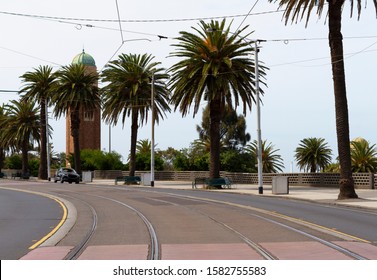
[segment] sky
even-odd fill
[[[266,40],[260,44],[259,60],[268,68],[261,110],[261,126],[262,138],[273,144],[283,158],[286,172],[298,171],[294,158],[294,151],[302,139],[309,137],[325,138],[333,152],[334,161],[337,156],[334,101],[328,41],[328,30],[325,11],[320,20],[314,13],[306,28],[304,22],[285,24],[277,5],[257,0],[234,0],[230,1],[204,0],[179,1],[167,0],[154,1],[150,0],[129,1],[123,0],[55,0],[51,1],[33,0],[0,0],[0,105],[18,97],[17,93],[1,92],[5,90],[19,90],[22,86],[20,75],[41,65],[51,65],[56,70],[71,63],[74,56],[81,53],[83,49],[96,60],[97,70],[101,71],[108,61],[122,53],[151,54],[167,69],[177,61],[171,54],[174,50],[173,44],[180,31],[194,31],[190,28],[198,26],[199,19],[222,18],[226,16],[232,32],[247,25],[249,31],[254,31],[249,40]],[[371,0],[358,21],[356,16],[350,18],[350,6],[346,5],[343,15],[343,30],[347,90],[350,124],[350,138],[363,137],[372,144],[377,144],[376,122],[377,118],[377,85],[375,81],[377,70],[377,20]],[[182,117],[180,112],[173,112],[155,128],[155,141],[159,150],[171,147],[178,149],[187,148],[197,138],[196,125],[201,123],[201,115]],[[111,149],[121,154],[124,160],[128,158],[130,142],[130,122],[126,121],[125,125],[119,124],[111,129]],[[51,115],[50,124],[54,129],[52,140],[55,152],[65,152],[65,119],[54,119]],[[256,139],[256,114],[255,107],[246,115],[247,129],[252,139]],[[109,151],[109,125],[102,123],[102,150]],[[149,139],[151,134],[150,122],[139,129],[138,139]],[[118,13],[122,23],[117,22]],[[160,40],[158,35],[168,38]]]

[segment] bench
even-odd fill
[[[1,172],[0,173],[0,178],[7,178],[7,175],[5,173]]]
[[[197,179],[196,177],[192,183],[192,188],[195,189],[197,188],[197,184],[202,184],[204,186],[206,183],[207,178],[202,177],[198,177]]]
[[[17,173],[12,173],[11,175],[11,179],[17,179],[15,178],[26,179],[30,179],[30,175],[29,173],[25,173],[23,174],[20,172],[15,172]]]
[[[117,183],[119,182],[123,182],[125,184],[140,184],[141,180],[141,177],[139,176],[119,176],[115,178],[115,185],[119,184]]]
[[[17,177],[21,178],[21,173],[19,172],[15,172],[17,173],[12,173],[11,175],[11,179],[16,179]]]
[[[228,178],[224,177],[225,178],[212,178],[206,179],[206,183],[207,187],[224,186],[226,188],[231,188],[231,182]]]

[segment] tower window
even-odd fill
[[[84,114],[84,121],[94,121],[94,112],[92,111],[85,111]]]

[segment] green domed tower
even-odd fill
[[[85,149],[101,150],[101,116],[100,107],[94,110],[88,111],[82,109],[80,113],[80,150]],[[72,64],[81,64],[85,66],[86,71],[93,73],[97,72],[97,70],[94,58],[83,50],[81,53],[75,56],[72,61]],[[69,154],[74,154],[73,138],[70,132],[70,114],[67,114],[66,125],[66,148],[67,160]]]
[[[92,66],[96,67],[94,58],[90,55],[84,52],[86,51],[84,50],[79,54],[74,57],[72,61],[72,64],[81,64],[85,66]]]

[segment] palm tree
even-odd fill
[[[147,140],[149,139],[144,139],[142,140],[138,140],[137,143],[136,148],[136,152],[139,153],[147,154],[151,153],[151,141]]]
[[[352,172],[362,172],[377,173],[377,151],[375,145],[370,146],[369,142],[363,139],[362,141],[351,141],[351,146]]]
[[[170,68],[172,75],[169,85],[173,93],[172,102],[181,112],[183,116],[188,114],[191,106],[194,105],[193,116],[197,114],[203,100],[207,101],[210,112],[210,142],[211,146],[210,161],[210,176],[217,179],[220,175],[220,132],[221,122],[226,104],[234,110],[242,100],[243,106],[243,113],[246,114],[247,109],[251,109],[255,91],[254,85],[255,73],[255,62],[249,57],[255,50],[246,39],[251,33],[243,34],[247,27],[240,29],[233,33],[229,30],[231,26],[225,27],[226,23],[224,19],[222,22],[214,21],[207,23],[200,21],[199,28],[191,27],[197,34],[182,31],[177,39],[178,43],[173,45],[178,49],[172,55],[182,59]],[[259,74],[264,77],[263,66]]]
[[[263,173],[275,173],[282,172],[284,167],[283,161],[282,156],[276,153],[280,150],[279,149],[275,149],[273,144],[271,143],[267,144],[267,140],[263,140],[265,141],[262,141],[262,169]],[[258,144],[256,140],[246,146],[245,150],[252,154],[256,159],[257,155],[257,150]]]
[[[51,176],[47,172],[47,140],[46,131],[47,127],[46,114],[46,109],[49,103],[52,94],[52,90],[55,86],[56,82],[56,76],[52,72],[52,67],[48,66],[38,66],[40,67],[31,72],[27,72],[21,76],[22,81],[25,85],[20,92],[23,93],[22,100],[26,102],[31,101],[35,101],[39,104],[40,108],[40,125],[41,123],[40,132],[41,137],[40,146],[40,161],[39,172],[38,177],[45,180]]]
[[[326,6],[328,9],[329,43],[331,56],[334,93],[335,101],[336,124],[337,138],[340,168],[340,182],[339,180],[340,190],[338,199],[356,198],[358,197],[355,191],[351,165],[350,146],[348,111],[345,77],[344,67],[343,38],[341,31],[341,26],[343,6],[346,0],[269,0],[269,2],[279,2],[279,7],[286,6],[284,14],[287,23],[290,17],[293,21],[301,20],[306,15],[306,25],[308,22],[312,11],[316,8],[319,17]],[[356,3],[358,15],[360,18],[362,4],[363,0],[350,0],[351,6],[351,17],[354,5]],[[373,0],[373,3],[377,11],[377,1]]]
[[[136,169],[136,153],[137,135],[139,126],[147,122],[149,110],[151,109],[151,92],[152,78],[154,81],[154,118],[157,123],[166,116],[166,112],[170,112],[169,101],[169,92],[164,82],[168,77],[163,68],[157,68],[160,62],[153,62],[154,57],[147,54],[140,55],[132,54],[122,54],[115,60],[110,62],[103,71],[102,76],[102,81],[109,84],[103,88],[103,118],[108,122],[115,125],[121,115],[123,127],[127,117],[131,117],[131,138],[129,175],[134,176]]]
[[[34,101],[28,102],[14,100],[5,106],[7,117],[2,123],[3,127],[2,132],[2,141],[5,146],[12,147],[22,151],[22,176],[26,176],[29,172],[28,163],[28,152],[34,141],[40,142],[40,118],[39,111]]]
[[[331,162],[331,154],[332,152],[328,145],[323,138],[306,138],[301,140],[299,145],[296,149],[295,153],[295,157],[300,169],[305,171],[316,172],[319,170],[324,170]]]
[[[55,117],[59,118],[63,115],[69,115],[71,123],[71,134],[73,138],[74,150],[74,165],[77,172],[81,173],[80,144],[79,140],[80,122],[80,113],[82,110],[87,111],[92,111],[100,106],[100,97],[98,87],[98,74],[86,70],[83,64],[72,64],[68,66],[65,66],[56,73],[57,77],[57,85],[54,90],[54,94],[52,97],[52,102],[55,106],[54,111]]]

